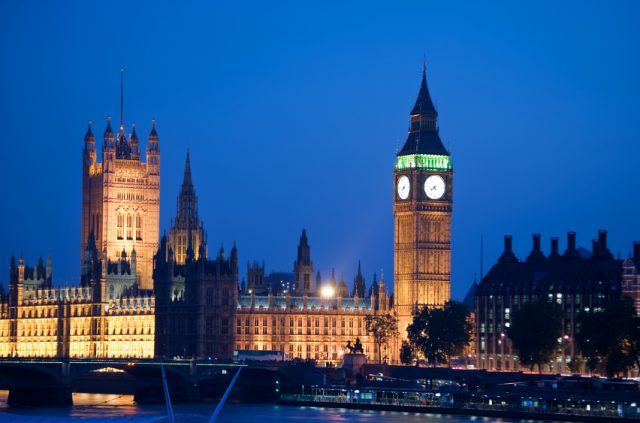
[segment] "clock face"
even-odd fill
[[[409,197],[410,189],[410,183],[409,179],[405,174],[398,179],[397,184],[397,192],[400,199],[404,200],[408,198]]]
[[[445,192],[446,185],[444,180],[441,176],[437,175],[431,175],[425,180],[424,187],[425,192],[428,198],[435,200],[442,198]]]

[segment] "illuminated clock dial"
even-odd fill
[[[410,183],[409,179],[405,174],[398,179],[397,184],[397,192],[400,199],[404,200],[408,198],[410,191]]]
[[[424,187],[425,192],[428,198],[435,200],[442,198],[445,192],[446,185],[444,180],[441,176],[437,175],[431,175],[425,180]]]

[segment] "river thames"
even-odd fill
[[[274,421],[279,423],[294,422],[317,423],[347,422],[362,423],[426,422],[435,423],[497,422],[524,422],[531,423],[542,422],[534,420],[500,419],[480,417],[458,416],[412,413],[365,411],[308,407],[293,407],[268,404],[238,404],[230,403],[225,405],[217,422],[249,423],[268,422]],[[67,408],[18,408],[8,407],[6,403],[7,391],[0,391],[0,422],[31,423],[45,423],[78,422],[87,423],[148,422],[167,422],[165,406],[139,406],[135,404],[131,395],[93,394],[77,393],[73,395],[74,406]],[[176,423],[194,423],[207,422],[216,405],[200,403],[174,405]]]

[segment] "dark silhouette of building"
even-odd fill
[[[562,308],[562,335],[558,342],[558,351],[550,364],[543,371],[568,373],[571,360],[580,355],[574,343],[575,319],[580,310],[601,307],[607,299],[620,297],[622,291],[621,286],[623,261],[613,257],[607,245],[607,232],[602,229],[592,243],[591,251],[576,246],[576,233],[568,232],[566,250],[560,254],[558,238],[551,238],[549,255],[545,255],[541,248],[541,236],[534,233],[532,250],[524,261],[519,260],[512,249],[512,239],[510,235],[504,236],[504,250],[497,262],[482,279],[475,289],[476,304],[477,364],[479,368],[493,370],[520,370],[517,353],[512,347],[506,333],[510,325],[511,317],[523,304],[541,299],[555,302]]]
[[[168,240],[166,236],[162,238],[158,252],[155,256],[154,275],[154,287],[156,295],[156,331],[155,356],[161,358],[184,357],[207,358],[231,358],[233,354],[233,331],[238,291],[238,253],[235,244],[231,250],[230,257],[226,258],[222,246],[214,259],[207,258],[207,250],[202,223],[197,218],[197,199],[191,178],[189,156],[187,155],[184,180],[178,199],[178,212]],[[184,263],[177,259],[172,246],[185,247]],[[196,243],[198,248],[197,255],[193,247]]]

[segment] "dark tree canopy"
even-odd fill
[[[558,339],[562,335],[561,318],[561,308],[556,304],[543,298],[535,302],[524,304],[512,314],[512,318],[507,333],[513,347],[518,353],[520,363],[525,366],[529,366],[532,371],[536,364],[541,372],[542,365],[550,362],[558,345]]]
[[[452,357],[459,355],[470,340],[472,329],[472,325],[469,321],[470,310],[463,304],[455,301],[449,301],[441,308],[430,309],[426,307],[420,308],[414,316],[413,321],[407,328],[408,337],[411,344],[416,350],[421,352],[428,361],[434,365],[445,363],[450,363]]]
[[[403,340],[400,352],[400,362],[407,365],[412,364],[415,355],[413,349],[409,343],[410,342],[404,341]]]
[[[398,334],[397,318],[390,314],[384,314],[382,315],[370,315],[366,316],[365,321],[367,331],[372,334],[373,338],[378,350],[378,361],[382,363],[382,358],[381,354],[382,346],[386,344],[389,340]]]
[[[636,314],[632,301],[628,298],[609,300],[602,307],[583,310],[577,316],[575,337],[578,348],[586,360],[587,366],[592,372],[601,367],[606,373],[610,377],[625,373],[634,366],[640,367],[640,319]]]

